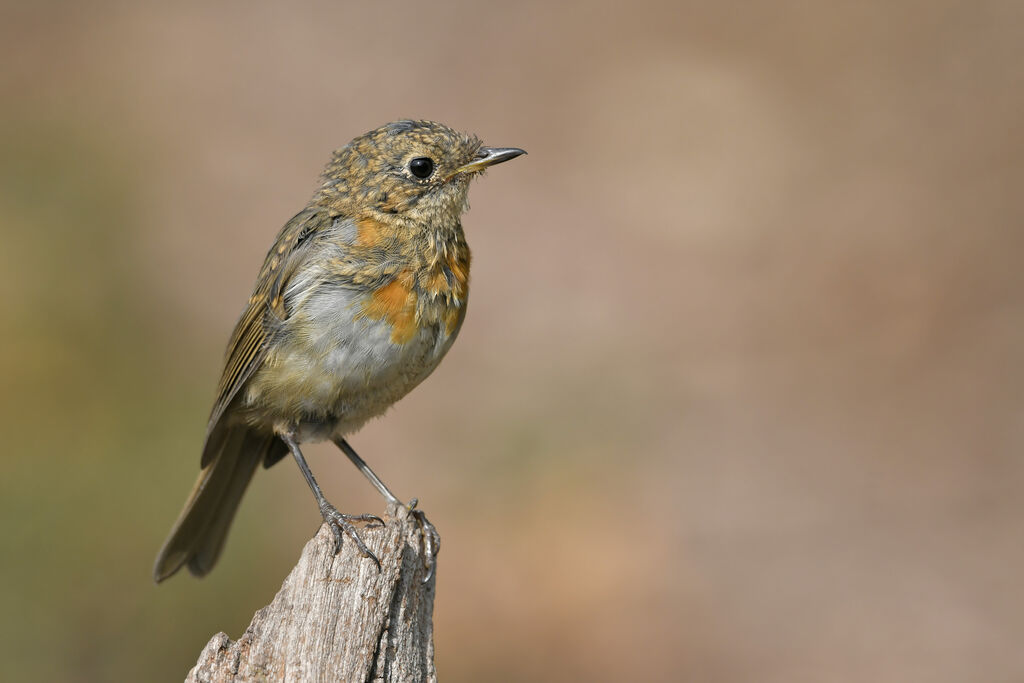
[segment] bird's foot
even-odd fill
[[[361,538],[352,522],[372,522],[372,526],[384,526],[384,520],[373,514],[353,515],[341,513],[332,505],[325,502],[321,507],[321,514],[333,533],[335,543],[334,554],[338,553],[342,544],[343,535],[347,535],[356,545],[362,554],[372,560],[376,565],[379,572],[381,569],[381,564],[377,557],[367,546]]]
[[[423,553],[424,565],[427,571],[423,580],[424,584],[429,581],[433,574],[436,563],[436,557],[440,548],[440,536],[435,527],[421,510],[417,509],[418,499],[414,498],[406,505],[407,512],[416,520],[421,532],[423,541]]]

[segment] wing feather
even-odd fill
[[[228,346],[225,364],[214,405],[208,422],[207,441],[245,383],[260,366],[265,357],[275,321],[284,320],[287,315],[282,295],[288,280],[305,258],[310,242],[308,238],[332,223],[333,219],[324,209],[313,208],[302,211],[285,224],[267,255],[248,305],[236,325]],[[211,456],[207,446],[204,450],[203,467]]]

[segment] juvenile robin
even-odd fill
[[[331,439],[392,504],[401,504],[351,447],[345,438],[400,399],[431,373],[454,342],[465,317],[468,294],[470,253],[460,221],[471,179],[489,167],[526,153],[522,149],[484,147],[478,139],[435,122],[403,120],[369,131],[334,153],[322,176],[322,184],[306,207],[285,224],[267,255],[251,297],[230,339],[218,394],[209,419],[199,478],[155,562],[154,577],[158,583],[187,565],[192,575],[203,576],[214,567],[247,485],[260,465],[269,467],[291,453],[313,493],[322,516],[334,533],[336,553],[345,534],[367,557],[380,564],[361,539],[353,521],[384,522],[374,515],[344,515],[326,500],[301,451],[300,444]],[[430,564],[437,544],[436,533],[422,515],[417,517],[424,526],[425,555]]]

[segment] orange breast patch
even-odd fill
[[[407,271],[402,271],[394,280],[374,291],[362,306],[361,316],[374,320],[384,320],[392,327],[391,340],[397,344],[405,344],[415,336],[419,328],[416,319],[417,296],[412,286],[412,275]]]

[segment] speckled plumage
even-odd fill
[[[286,224],[268,253],[249,302],[232,335],[202,457],[203,473],[157,561],[155,576],[159,582],[187,563],[193,574],[205,574],[216,561],[235,510],[248,481],[261,462],[268,466],[288,453],[289,444],[327,439],[341,439],[384,411],[429,375],[450,347],[463,323],[468,296],[470,252],[460,223],[471,178],[490,165],[521,154],[522,150],[484,148],[478,139],[429,121],[398,121],[369,132],[335,152],[309,205]],[[433,171],[426,178],[413,175],[413,160],[430,159]],[[320,495],[310,473],[306,475],[316,494]]]

